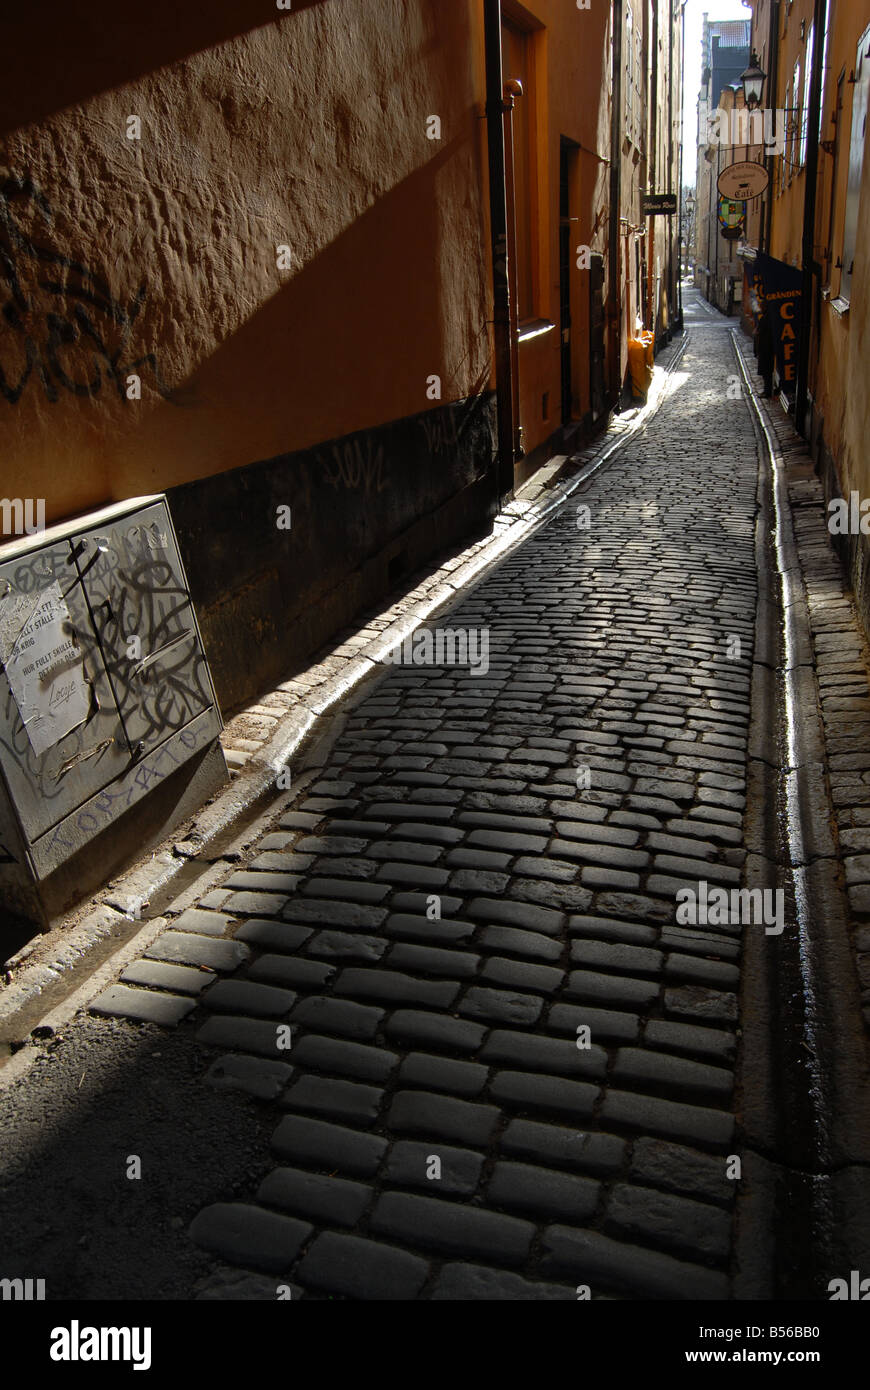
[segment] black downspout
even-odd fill
[[[610,161],[610,218],[608,248],[609,270],[609,348],[611,360],[610,389],[617,405],[621,396],[622,386],[620,367],[621,363],[621,336],[619,226],[620,221],[622,122],[623,103],[622,92],[622,40],[623,0],[612,0],[613,32],[612,52],[613,56]]]
[[[827,0],[814,0],[814,36],[809,98],[806,161],[805,170],[802,264],[801,320],[795,406],[795,423],[799,432],[806,438],[806,422],[810,345],[813,320],[813,294],[815,222],[822,71],[821,67]]]
[[[673,136],[673,49],[674,27],[674,0],[669,0],[668,11],[669,29],[668,60],[668,128],[666,154],[667,166],[667,193],[673,194],[674,155]],[[668,243],[668,340],[671,340],[677,309],[676,283],[674,277],[674,226],[680,227],[678,215],[674,220],[666,220]]]
[[[484,7],[490,211],[492,249],[494,332],[498,441],[497,484],[499,504],[514,492],[513,390],[511,324],[508,260],[507,209],[502,63],[501,0],[484,0]]]
[[[679,75],[680,81],[679,126],[678,182],[679,192],[679,229],[677,273],[678,313],[677,325],[682,331],[684,324],[682,291],[683,269],[682,253],[683,249],[683,151],[684,105],[683,81],[684,71],[685,0],[681,0],[680,11],[680,48]]]
[[[662,177],[657,161],[658,144],[658,4],[652,7],[652,32],[651,37],[644,28],[644,37],[651,77],[649,151],[647,163],[647,186],[650,193],[656,193]],[[647,266],[647,301],[644,307],[644,327],[653,330],[654,340],[660,304],[655,304],[655,290],[654,271],[656,246],[655,219],[646,220],[647,235],[643,251]]]
[[[716,170],[717,180],[714,199],[714,191],[711,185],[711,199],[710,220],[712,232],[715,236],[715,267],[713,285],[714,298],[712,302],[716,308],[721,310],[718,300],[718,268],[720,229],[718,213],[718,179],[721,172],[721,143],[717,142]]]
[[[776,109],[778,77],[780,0],[775,0],[771,7],[768,44],[769,52],[770,72],[768,78],[768,102],[772,112],[771,130],[776,116]],[[773,188],[775,153],[767,153],[766,164],[768,176],[766,219],[766,228],[762,230],[763,240],[761,248],[770,256],[774,192]],[[784,120],[783,131],[776,130],[776,135],[785,138]]]

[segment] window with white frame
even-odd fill
[[[634,92],[633,69],[634,40],[633,27],[633,14],[631,5],[627,3],[625,22],[625,44],[624,48],[625,62],[624,80],[625,84],[625,134],[629,139],[633,139],[634,117]]]
[[[857,245],[858,227],[858,213],[863,164],[868,103],[868,90],[870,86],[870,26],[867,27],[858,42],[855,66],[855,81],[852,91],[852,117],[842,258],[842,268],[839,297],[844,300],[850,300],[852,278]]]
[[[794,67],[791,99],[789,149],[789,179],[793,178],[797,167],[800,144],[800,134],[801,68],[799,58]]]
[[[807,44],[805,56],[805,69],[803,95],[803,110],[799,113],[800,127],[799,150],[799,163],[803,166],[806,161],[810,97],[810,83],[812,64],[812,51],[814,39],[814,23],[811,22],[807,39]]]

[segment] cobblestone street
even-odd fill
[[[731,388],[738,370],[728,324],[687,301],[688,342],[659,411],[549,521],[483,577],[437,627],[489,634],[487,670],[452,664],[391,665],[347,707],[324,769],[224,881],[181,915],[93,1006],[160,1040],[167,1023],[192,1058],[200,1086],[229,1106],[240,1091],[272,1134],[247,1153],[248,1173],[222,1188],[217,1175],[173,1238],[218,1259],[183,1297],[274,1299],[279,1285],[296,1297],[375,1299],[715,1299],[732,1297],[734,1213],[742,1148],[736,1092],[743,937],[764,925],[677,920],[678,893],[744,885],[747,755],[756,600],[755,547],[759,454],[748,402]]]
[[[739,885],[755,593],[752,555],[758,459],[747,406],[725,398],[734,360],[729,336],[716,326],[694,331],[672,399],[586,493],[489,576],[449,617],[451,627],[490,630],[489,670],[484,676],[454,667],[399,668],[353,710],[322,781],[210,904],[246,922],[233,934],[255,953],[241,980],[217,984],[202,999],[211,1016],[196,1034],[200,1044],[275,1058],[275,1018],[298,1025],[272,1147],[274,1164],[251,1207],[212,1205],[195,1219],[193,1238],[236,1264],[287,1270],[301,1287],[360,1297],[576,1297],[575,1284],[642,1297],[726,1297],[732,1197],[725,1161],[735,1134],[732,1107],[740,943],[738,932],[675,926],[675,891],[688,884]],[[277,1071],[273,1059],[250,1072],[264,1083]]]
[[[455,666],[395,668],[352,711],[324,776],[239,873],[185,918],[149,954],[191,966],[248,956],[242,971],[205,992],[197,1041],[219,1053],[211,1072],[278,1100],[271,1164],[252,1204],[211,1204],[193,1222],[193,1238],[235,1266],[288,1274],[301,1288],[366,1298],[576,1297],[575,1284],[642,1297],[726,1296],[733,1189],[725,1165],[734,1137],[733,1098],[740,932],[675,926],[675,891],[688,884],[739,885],[755,590],[752,555],[758,468],[748,407],[725,397],[734,358],[728,333],[702,324],[694,332],[669,403],[582,496],[485,579],[444,623],[491,634],[486,674]],[[292,1053],[276,1061],[276,1019],[293,1024]],[[142,984],[163,982],[156,964],[131,973]]]
[[[72,5],[7,7],[0,63],[0,1317],[31,1378],[126,1371],[257,1383],[323,1348],[386,1332],[371,1305],[570,1301],[575,1329],[611,1378],[722,1364],[814,1364],[836,1382],[861,1358],[861,1320],[828,1305],[870,1300],[870,244],[870,0],[607,0],[221,0],[217,5]],[[504,1353],[517,1377],[514,1328],[487,1342]],[[435,1330],[456,1363],[453,1318]]]

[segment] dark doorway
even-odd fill
[[[590,275],[589,328],[590,369],[590,411],[593,424],[603,413],[605,408],[605,324],[604,301],[604,257],[594,252],[591,257]]]
[[[648,328],[647,317],[648,275],[646,259],[646,243],[640,238],[635,238],[635,249],[636,273],[635,279],[637,298],[637,315],[640,325],[644,328]]]
[[[577,220],[571,218],[571,196],[572,168],[576,166],[576,145],[562,136],[560,146],[559,261],[561,360],[561,420],[563,425],[570,423],[573,417],[572,363],[571,348],[571,279],[572,257],[572,227]]]

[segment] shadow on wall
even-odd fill
[[[29,454],[51,436],[54,462],[70,471],[52,490],[51,520],[73,511],[85,480],[77,474],[84,446],[88,449],[90,493],[80,505],[96,505],[213,474],[248,461],[307,446],[428,407],[430,376],[437,373],[444,397],[459,396],[488,357],[485,303],[469,305],[467,264],[460,266],[461,245],[474,246],[469,226],[446,225],[438,179],[464,151],[458,138],[384,195],[287,281],[183,381],[170,388],[161,375],[161,351],[141,352],[154,338],[148,327],[149,304],[165,310],[145,280],[122,297],[112,293],[99,261],[87,267],[59,250],[49,200],[25,178],[11,178],[0,183],[0,248],[9,276],[0,371],[0,408],[14,411],[18,436],[32,441]],[[445,325],[449,319],[471,335],[464,361],[446,361]],[[125,426],[101,440],[92,427],[118,409]],[[140,372],[144,397],[134,405],[125,398],[130,371]],[[98,413],[92,423],[67,411],[76,397]],[[45,405],[68,409],[58,420],[44,414]],[[34,469],[32,486],[48,481]]]
[[[445,363],[445,318],[450,312],[470,315],[466,282],[449,274],[457,253],[453,224],[445,225],[438,180],[463,153],[461,139],[449,144],[380,199],[300,270],[168,396],[149,406],[136,431],[127,431],[113,448],[110,490],[117,499],[162,487],[159,475],[191,479],[170,489],[171,507],[222,707],[233,708],[318,646],[396,579],[389,558],[365,577],[353,574],[424,518],[430,526],[412,539],[398,573],[414,568],[488,516],[485,488],[463,499],[446,521],[436,514],[487,475],[493,458],[488,343],[483,303],[475,362]],[[64,289],[71,322],[86,309],[93,321],[117,319],[121,306],[105,300],[93,276],[71,273],[68,268]],[[438,374],[448,399],[465,389],[473,370],[477,376],[468,399],[440,406],[426,394],[430,376]],[[123,381],[109,381],[108,358],[96,409]],[[49,262],[37,258],[35,274],[45,283]],[[290,508],[290,528],[279,527],[279,508]],[[45,388],[35,374],[25,389],[38,393]],[[93,341],[84,335],[76,347],[93,354]]]
[[[488,357],[482,349],[483,371],[474,396],[439,406],[427,400],[427,377],[441,369],[447,397],[454,394],[443,360],[441,253],[435,172],[451,155],[447,149],[377,202],[203,363],[185,386],[196,411],[161,403],[152,413],[145,430],[148,450],[167,455],[181,417],[187,440],[193,427],[206,443],[230,432],[241,415],[276,419],[275,441],[312,435],[307,415],[313,401],[323,410],[312,446],[170,489],[170,502],[221,705],[229,710],[256,691],[253,672],[261,682],[286,673],[294,660],[311,652],[389,585],[387,546],[424,518],[432,525],[412,543],[405,563],[411,569],[486,517],[485,489],[472,489],[489,475],[494,447]],[[471,489],[439,537],[436,513]],[[383,553],[381,576],[360,580],[359,568]],[[418,411],[393,419],[395,399],[418,403]],[[363,430],[347,431],[347,421],[362,416],[372,422]],[[278,527],[280,508],[290,507],[290,529]],[[384,312],[385,284],[400,311]]]
[[[308,128],[296,104],[280,158],[256,161],[266,135],[255,127],[261,106],[252,101],[237,150],[232,100],[197,99],[190,74],[173,74],[166,87],[190,121],[206,111],[201,165],[214,179],[196,176],[198,147],[163,136],[151,175],[133,148],[130,167],[114,168],[97,111],[92,119],[100,137],[81,146],[87,178],[64,180],[59,162],[67,126],[88,129],[87,113],[64,113],[63,120],[10,141],[0,178],[0,265],[6,265],[10,296],[0,305],[0,418],[8,417],[7,466],[27,474],[30,490],[47,499],[48,521],[61,520],[104,503],[179,485],[427,408],[426,379],[437,373],[446,399],[469,393],[488,355],[482,208],[471,193],[480,183],[479,123],[461,96],[452,115],[449,144],[430,144],[407,111],[430,69],[436,111],[457,41],[468,49],[468,15],[452,11],[451,25],[425,0],[409,40],[410,70],[377,63],[377,92],[358,73],[351,95],[345,94],[341,35],[330,44],[332,86],[316,116],[319,143],[302,150]],[[236,65],[258,61],[279,72],[285,46],[261,30],[256,51],[243,41]],[[232,52],[220,54],[207,71],[215,91],[236,72]],[[123,142],[124,95],[117,92],[108,115]],[[289,236],[290,268],[279,267],[278,246]],[[369,16],[366,40],[373,56],[379,27]],[[359,154],[371,132],[377,135],[372,156]],[[343,179],[330,179],[330,157],[338,159]],[[394,124],[403,144],[393,164]]]
[[[207,5],[188,5],[175,0],[149,0],[148,5],[120,4],[115,0],[89,0],[89,4],[69,4],[57,0],[48,6],[19,4],[3,18],[3,42],[0,46],[0,134],[5,134],[107,90],[117,88],[210,46],[271,23],[288,23],[300,12],[333,0],[292,0],[291,10],[279,10],[273,0],[210,0]]]
[[[118,497],[133,495],[145,485],[154,457],[159,458],[164,475],[182,482],[226,469],[238,463],[308,446],[427,407],[427,379],[433,372],[441,375],[445,397],[455,396],[454,377],[459,368],[464,376],[471,364],[445,363],[444,319],[452,294],[441,273],[442,255],[452,228],[442,226],[436,187],[438,170],[449,162],[453,150],[449,146],[384,195],[321,252],[306,263],[173,391],[173,402],[153,403],[139,430],[127,432],[114,450],[113,489]],[[481,323],[481,358],[485,357],[485,324]]]

